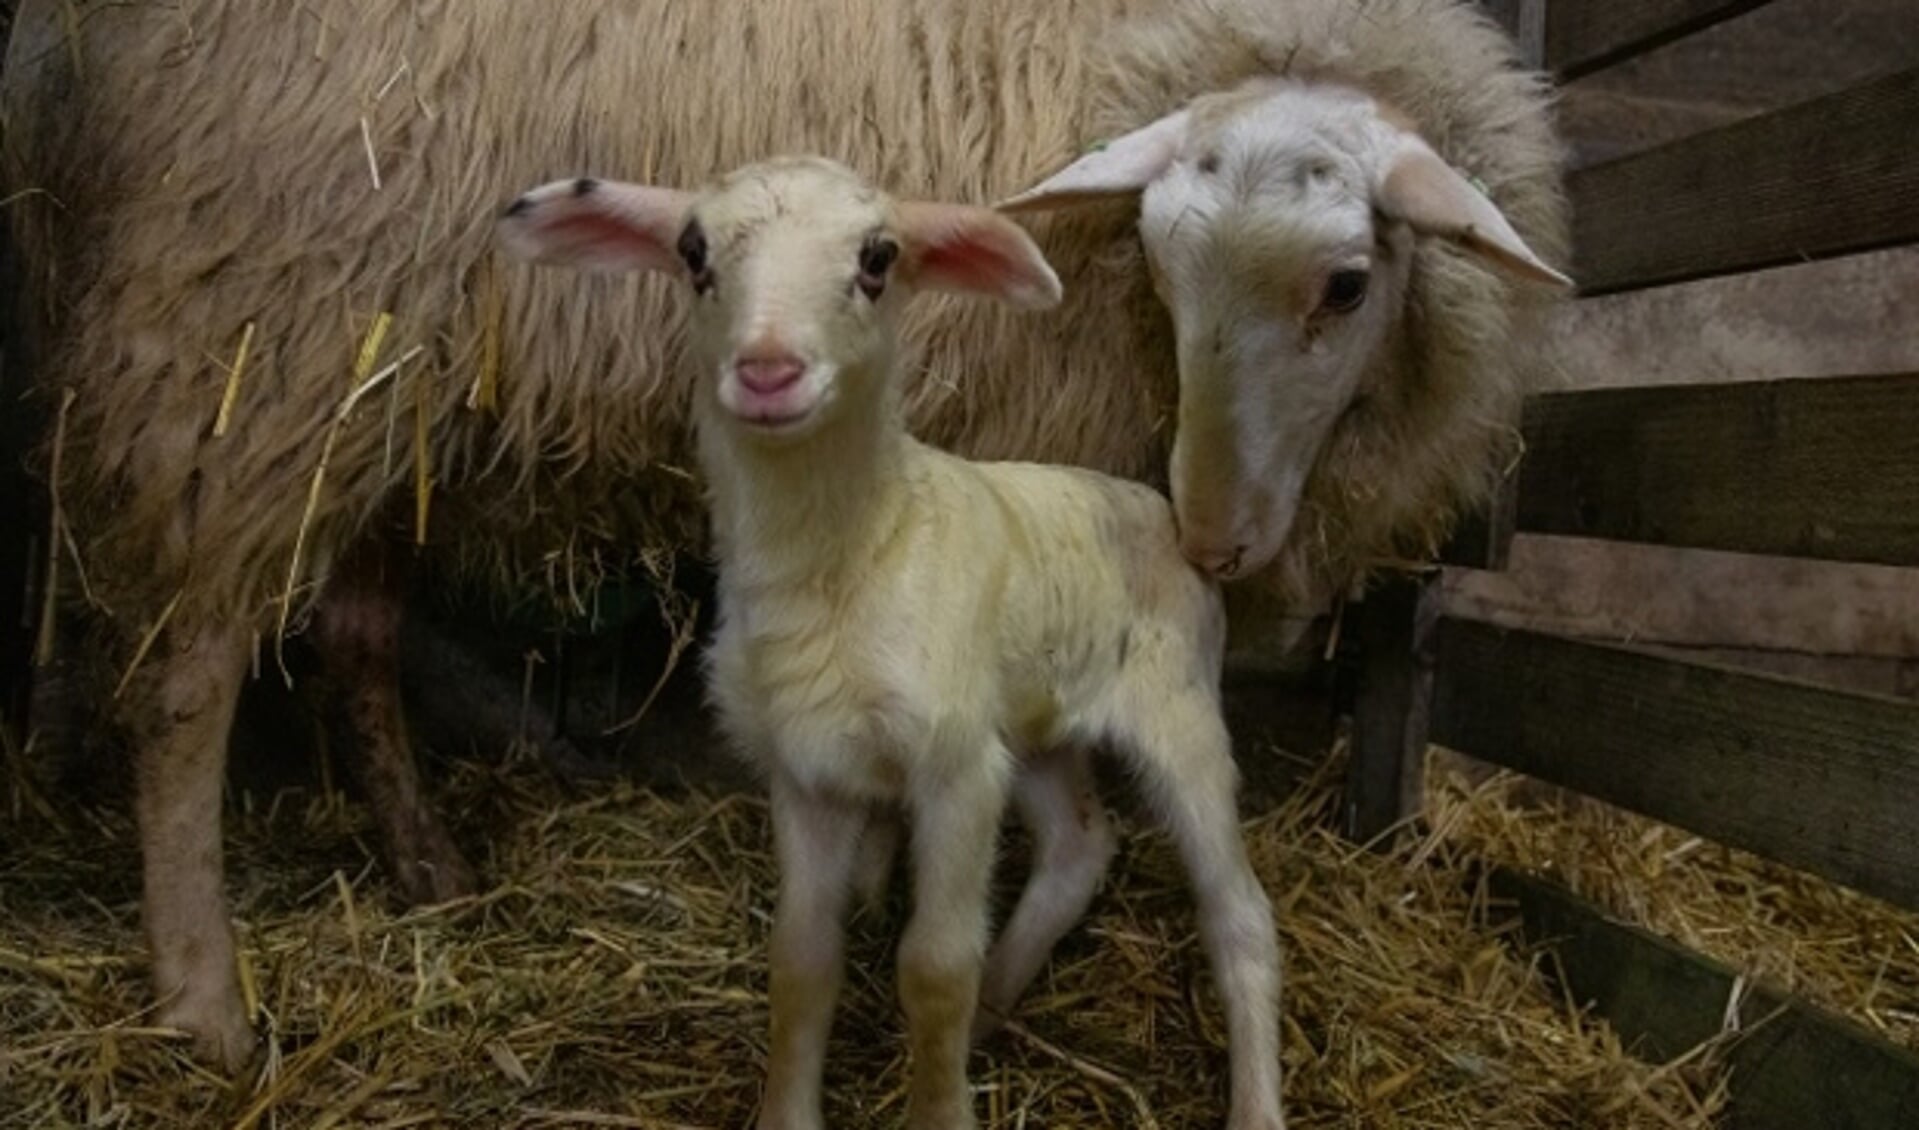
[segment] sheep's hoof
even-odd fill
[[[197,996],[182,996],[158,1010],[157,1019],[161,1026],[180,1029],[190,1035],[192,1055],[198,1060],[218,1068],[230,1076],[237,1075],[247,1067],[257,1049],[257,1038],[248,1020],[244,1006],[234,988],[228,987],[225,991]]]
[[[432,905],[470,896],[478,892],[479,884],[474,871],[443,831],[437,829],[422,836],[417,850],[401,854],[393,860],[395,880],[402,898],[410,905]]]
[[[599,760],[589,756],[563,736],[539,744],[539,748],[545,764],[564,788],[571,789],[608,783],[620,778],[621,768],[617,762]]]

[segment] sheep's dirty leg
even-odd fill
[[[916,1130],[971,1130],[976,1124],[966,1073],[973,1017],[978,1004],[989,912],[988,899],[998,831],[1004,811],[1011,758],[1000,748],[986,755],[935,754],[934,763],[951,768],[934,779],[915,782],[910,800],[913,872],[913,910],[902,939],[898,957],[899,993],[907,1024],[911,1056],[907,1123]]]
[[[845,913],[866,811],[863,805],[844,802],[804,788],[776,771],[771,786],[771,816],[779,885],[769,956],[770,1040],[768,1074],[758,1125],[761,1130],[823,1130],[821,1082],[828,1036],[843,975]]]
[[[1215,697],[1197,692],[1157,703],[1144,688],[1134,688],[1129,701],[1142,704],[1121,744],[1134,756],[1155,807],[1174,837],[1196,896],[1200,931],[1228,1026],[1231,1088],[1230,1130],[1280,1130],[1282,1126],[1279,1020],[1280,965],[1276,932],[1269,901],[1248,861],[1237,818],[1237,768],[1232,759],[1230,738]]]
[[[1013,802],[1035,842],[1032,872],[1016,907],[994,943],[985,963],[979,1008],[972,1027],[975,1043],[998,1029],[1047,960],[1060,937],[1083,917],[1117,847],[1092,772],[1090,750],[1072,745],[1029,760],[1014,785]]]
[[[229,623],[171,632],[128,687],[126,720],[136,749],[136,809],[143,860],[143,910],[150,947],[159,1024],[189,1032],[196,1057],[236,1073],[252,1056],[255,1042],[239,990],[234,942],[223,892],[222,798],[229,736],[249,654],[245,634]]]
[[[440,902],[472,893],[476,888],[475,876],[437,815],[426,802],[406,730],[400,695],[399,631],[403,605],[397,567],[391,567],[377,547],[364,546],[344,560],[330,582],[315,614],[312,638],[339,698],[355,766],[381,834],[392,874],[403,897],[414,904]]]

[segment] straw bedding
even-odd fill
[[[1717,959],[1759,981],[1794,992],[1910,1048],[1919,1049],[1919,916],[1807,874],[1691,835],[1679,829],[1581,797],[1549,793],[1546,804],[1526,795],[1538,790],[1507,773],[1471,783],[1470,774],[1443,768],[1432,776],[1428,813],[1463,853],[1545,874],[1612,913]]]
[[[372,858],[359,806],[320,788],[238,800],[228,852],[249,990],[274,1036],[258,1076],[232,1088],[190,1066],[173,1039],[144,1025],[136,845],[124,813],[51,803],[9,773],[10,823],[0,867],[0,1126],[740,1126],[758,1095],[765,1026],[763,951],[773,888],[764,807],[753,795],[660,795],[625,786],[568,799],[528,757],[451,764],[440,780],[463,841],[480,849],[493,889],[468,901],[399,915]],[[1660,1071],[1626,1057],[1604,1028],[1579,1018],[1483,922],[1465,858],[1441,840],[1374,856],[1331,834],[1337,756],[1285,803],[1247,825],[1256,865],[1274,897],[1286,946],[1286,1062],[1289,1124],[1306,1127],[1708,1127],[1717,1096],[1710,1072]],[[1010,1030],[974,1058],[988,1126],[1217,1126],[1224,1113],[1224,1044],[1177,865],[1167,844],[1128,815],[1126,846],[1087,923],[1070,935]],[[855,921],[848,987],[829,1060],[830,1117],[836,1126],[897,1125],[905,1064],[889,956],[904,907],[897,885],[892,900]]]

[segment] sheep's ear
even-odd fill
[[[1063,289],[1052,267],[1027,232],[1016,223],[987,208],[952,204],[900,203],[896,219],[905,254],[904,260],[911,284],[919,288],[983,295],[1026,309],[1044,309],[1059,303]]]
[[[1414,134],[1403,134],[1388,161],[1377,192],[1377,203],[1383,214],[1406,221],[1416,232],[1449,238],[1501,268],[1525,278],[1565,287],[1573,286],[1572,280],[1540,259],[1522,239],[1491,200]]]
[[[676,247],[693,195],[677,190],[587,178],[546,183],[521,195],[507,207],[497,222],[498,241],[509,254],[533,262],[570,266],[591,271],[679,271],[682,266]]]
[[[1183,109],[1121,137],[1103,143],[1046,180],[995,205],[1001,211],[1016,212],[1062,208],[1141,191],[1171,165],[1187,135],[1189,117]]]

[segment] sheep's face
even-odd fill
[[[1172,316],[1180,375],[1180,404],[1171,475],[1184,552],[1197,564],[1226,578],[1254,572],[1277,556],[1291,533],[1306,483],[1336,422],[1373,380],[1395,370],[1396,327],[1402,315],[1417,231],[1451,236],[1513,272],[1564,281],[1535,258],[1483,194],[1437,157],[1398,117],[1358,92],[1333,86],[1262,82],[1230,94],[1210,96],[1089,156],[1004,206],[1013,209],[1055,206],[1120,191],[1141,190],[1140,230],[1156,290]]]
[[[665,270],[684,278],[694,296],[689,318],[693,351],[702,373],[698,394],[706,413],[760,440],[779,442],[804,437],[881,402],[891,367],[897,311],[915,290],[928,288],[981,293],[1021,306],[1052,306],[1060,297],[1059,281],[1022,228],[986,208],[893,201],[839,164],[817,158],[789,157],[740,168],[702,194],[590,180],[543,185],[515,201],[500,222],[505,247],[524,258],[593,268]]]
[[[1276,96],[1222,118],[1192,138],[1196,144],[1143,192],[1140,226],[1156,288],[1172,315],[1180,374],[1180,408],[1171,477],[1186,555],[1222,577],[1256,569],[1277,555],[1292,526],[1306,479],[1334,422],[1352,400],[1399,310],[1410,259],[1410,236],[1403,225],[1375,223],[1366,150],[1372,140],[1360,104],[1312,119]]]

